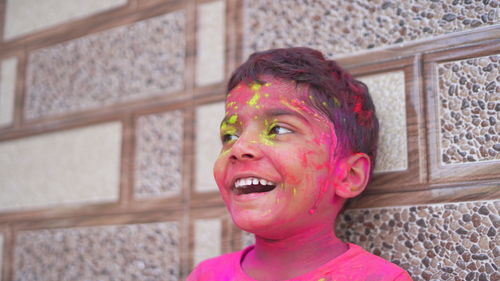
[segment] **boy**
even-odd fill
[[[320,52],[307,48],[273,49],[256,53],[234,72],[228,84],[228,94],[226,100],[226,115],[221,124],[221,137],[223,148],[214,166],[214,175],[224,201],[236,225],[244,230],[255,234],[256,244],[241,251],[220,256],[200,263],[190,275],[187,280],[274,280],[380,280],[412,280],[404,270],[391,263],[369,253],[358,246],[340,241],[334,233],[334,223],[346,200],[357,196],[365,189],[372,172],[375,161],[378,133],[378,124],[373,103],[365,85],[355,80],[333,61],[326,60]]]

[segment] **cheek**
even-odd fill
[[[218,157],[214,163],[213,170],[213,174],[216,181],[219,186],[219,182],[221,182],[224,176],[225,171],[224,166],[225,168],[225,156],[222,152]]]

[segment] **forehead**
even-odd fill
[[[318,112],[310,106],[307,100],[307,90],[304,86],[298,85],[293,81],[290,81],[266,77],[263,83],[251,82],[249,83],[241,82],[226,96],[226,115],[245,112],[264,113],[269,110],[283,109],[304,115],[311,115],[314,117],[319,117]]]
[[[274,98],[281,96],[292,97],[299,98],[299,89],[294,81],[289,81],[272,78],[267,77],[261,84],[255,81],[248,83],[243,81],[230,91],[226,98],[226,102],[246,102],[246,104],[251,106],[264,102],[265,99]],[[250,101],[249,98],[253,98]]]

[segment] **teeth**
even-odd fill
[[[262,179],[251,177],[249,178],[244,178],[236,180],[235,185],[236,188],[242,188],[246,186],[262,184],[260,185],[276,185],[276,184],[270,181],[264,180],[266,179]]]

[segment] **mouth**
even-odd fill
[[[233,192],[237,195],[268,192],[273,190],[277,187],[275,183],[264,179],[253,177],[248,177],[244,178],[237,179],[234,183],[233,188]]]

